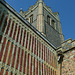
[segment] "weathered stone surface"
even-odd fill
[[[75,51],[74,53],[75,50],[75,49],[71,51],[68,51],[68,52],[64,54],[64,58],[62,64],[62,75],[74,75],[75,73]]]

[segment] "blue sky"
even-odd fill
[[[52,7],[50,8],[54,11],[52,12],[59,12],[60,19],[63,33],[64,35],[65,40],[70,39],[68,38],[72,38],[74,41],[75,37],[75,0],[44,0],[44,1],[47,6]],[[4,0],[10,5],[19,13],[21,7],[25,12],[30,6],[35,4],[37,0]]]

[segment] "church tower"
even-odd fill
[[[31,6],[28,10],[23,12],[22,8],[20,11],[20,14],[28,21],[39,31],[46,37],[44,38],[46,38],[56,47],[60,46],[63,41],[64,41],[64,37],[62,31],[61,25],[59,17],[59,13],[57,12],[53,12],[50,7],[49,7],[45,4],[43,0],[36,0],[38,1],[34,4],[36,5]]]

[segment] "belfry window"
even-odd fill
[[[47,16],[47,22],[49,26],[50,24],[50,16]]]
[[[33,13],[30,17],[30,23],[33,23]]]
[[[55,22],[56,21],[52,20],[52,27],[55,28]]]

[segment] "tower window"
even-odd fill
[[[52,20],[52,27],[55,28],[55,22],[56,21]]]
[[[33,23],[33,13],[30,17],[30,23]]]
[[[51,17],[47,16],[47,22],[50,26],[50,18]]]

